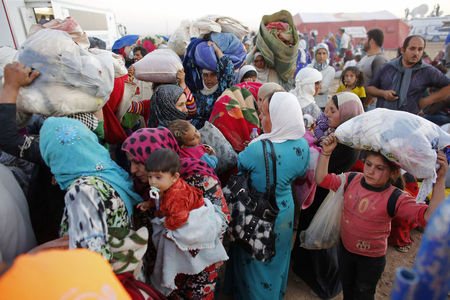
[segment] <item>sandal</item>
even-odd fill
[[[405,253],[406,253],[410,250],[411,246],[410,245],[406,245],[404,246],[395,246],[395,249],[400,252]]]

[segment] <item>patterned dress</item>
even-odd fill
[[[291,189],[292,181],[305,173],[309,160],[309,148],[306,140],[302,138],[298,140],[289,140],[282,143],[274,143],[277,160],[277,173],[276,200],[279,208],[279,212],[275,223],[276,245],[276,256],[269,261],[261,262],[254,259],[244,250],[237,246],[232,246],[229,254],[230,260],[227,264],[225,288],[228,292],[232,292],[234,299],[284,299],[290,260],[290,253],[292,242],[294,215],[294,204]],[[265,191],[266,181],[264,158],[262,147],[262,143],[259,141],[252,144],[239,154],[238,166],[240,171],[247,170],[251,172],[251,181],[255,188],[261,192]],[[269,171],[273,182],[271,158],[269,153]]]
[[[100,178],[95,176],[83,176],[75,180],[69,187],[65,196],[65,200],[66,206],[61,223],[60,236],[70,235],[70,248],[86,248],[102,254],[109,262],[112,258],[111,248],[108,242],[108,228],[128,228],[130,224],[128,214],[124,203],[117,192],[110,185]]]

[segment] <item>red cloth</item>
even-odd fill
[[[387,208],[387,202],[395,187],[391,185],[386,188],[379,188],[375,190],[363,182],[363,174],[358,173],[348,185],[344,194],[344,202],[343,213],[341,221],[341,239],[346,249],[350,252],[361,255],[371,257],[379,257],[386,254],[388,237],[391,229],[391,222],[392,218],[388,215]],[[416,203],[415,198],[405,192],[398,198],[395,209],[395,217],[406,220],[425,226],[424,214],[428,205]],[[336,191],[339,187],[341,183],[340,177],[335,174],[328,174],[320,186],[324,188],[328,188]],[[347,179],[349,173],[346,173]]]
[[[119,274],[115,274],[133,300],[157,300],[168,299],[157,290],[144,283],[140,281],[136,280],[131,271]],[[146,293],[150,297],[145,298],[142,293],[142,291]]]
[[[103,107],[102,112],[103,110],[104,121],[105,141],[111,144],[121,144],[127,137],[120,123],[115,114],[120,104],[123,97],[124,91],[125,82],[129,75],[125,75],[114,79],[114,87],[109,99]]]
[[[198,189],[187,184],[183,179],[179,178],[164,194],[160,202],[160,207],[157,213],[159,217],[165,216],[165,227],[171,230],[175,230],[185,224],[188,219],[190,210],[199,208],[204,205],[203,193]]]
[[[253,128],[258,128],[258,132],[260,135],[261,131],[259,128],[259,121],[253,102],[250,107],[243,107],[242,104],[245,100],[246,104],[250,98],[254,101],[253,95],[246,88],[242,88],[239,86],[234,86],[231,88],[227,89],[217,101],[214,106],[210,117],[209,122],[219,129],[224,136],[232,146],[235,151],[240,152],[245,149],[244,141],[250,142],[250,134]]]

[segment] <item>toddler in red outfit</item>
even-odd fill
[[[148,210],[151,206],[149,201],[155,201],[156,205],[156,215],[161,218],[165,217],[164,225],[168,229],[175,230],[185,224],[188,219],[190,211],[201,207],[205,204],[202,193],[200,190],[187,184],[180,176],[181,161],[177,153],[170,149],[159,149],[150,154],[145,163],[146,170],[148,173],[148,180],[150,187],[150,200],[138,204],[137,207],[144,211]]]

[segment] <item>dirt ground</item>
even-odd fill
[[[399,267],[406,267],[411,268],[414,263],[416,254],[419,247],[422,236],[422,233],[417,230],[411,230],[411,236],[414,242],[413,241],[411,248],[408,253],[402,253],[389,246],[387,252],[387,261],[386,266],[381,278],[378,283],[375,298],[375,300],[381,300],[390,299],[390,295],[395,275],[396,269]],[[288,281],[285,299],[288,300],[308,300],[321,299],[313,294],[308,286],[294,273],[290,270],[288,277]],[[234,298],[221,292],[216,299],[223,300],[231,300]],[[342,300],[343,296],[342,291],[340,294],[330,300]],[[222,270],[220,278],[223,278],[224,270]]]
[[[395,275],[396,269],[401,266],[411,268],[414,263],[416,254],[419,247],[422,236],[422,233],[416,230],[411,230],[411,236],[414,241],[409,252],[407,253],[402,253],[389,246],[387,252],[387,263],[383,274],[378,283],[375,298],[375,300],[382,300],[389,299]],[[310,288],[294,273],[290,271],[288,278],[288,282],[285,300],[309,300],[320,299],[312,294]],[[338,296],[331,299],[335,300],[339,300],[343,299],[342,291]]]

